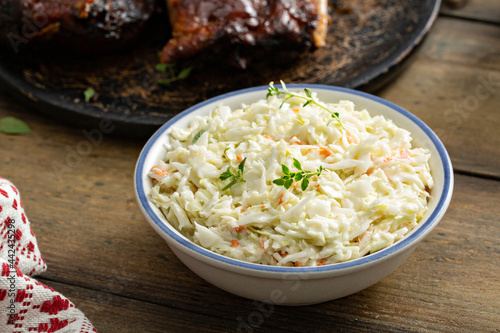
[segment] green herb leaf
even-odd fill
[[[177,71],[174,63],[166,63],[168,64],[158,63],[155,68],[159,72],[167,73],[165,74],[170,77],[162,78],[158,79],[157,81],[159,84],[168,85],[173,82],[186,79],[190,74],[193,68],[194,67],[188,67],[181,70]],[[168,73],[167,71],[168,68]]]
[[[206,130],[200,130],[194,137],[192,140],[192,144],[195,144],[201,136],[202,134],[206,132]]]
[[[156,63],[155,69],[156,71],[161,72],[166,72],[166,71],[169,66],[169,64],[163,63],[158,63],[157,65]]]
[[[85,102],[89,103],[93,96],[94,97],[96,93],[96,91],[92,88],[87,88],[83,93],[85,101]]]
[[[290,172],[288,168],[282,163],[282,167],[283,177],[273,180],[273,183],[279,186],[284,186],[287,190],[292,186],[293,182],[301,182],[301,187],[302,191],[305,191],[309,185],[309,179],[313,176],[320,176],[323,169],[321,165],[316,172],[308,171],[304,171],[299,161],[294,158],[293,163],[294,167],[300,171],[294,173]]]
[[[223,187],[222,191],[224,191],[228,189],[234,185],[241,182],[246,182],[246,181],[243,177],[244,167],[245,161],[246,163],[246,158],[244,158],[239,164],[236,173],[232,172],[231,166],[228,167],[227,170],[220,175],[219,178],[222,181],[229,179],[231,179],[231,180],[227,185]]]
[[[289,169],[286,165],[282,164],[282,173],[286,175],[289,175],[290,173]]]
[[[246,158],[244,158],[240,164],[239,163],[238,168],[241,173],[242,175],[244,171],[244,165],[246,161]]]
[[[31,129],[26,123],[21,120],[14,117],[6,117],[1,119],[0,120],[0,132],[7,134],[17,135],[30,133]]]
[[[277,179],[273,180],[273,183],[279,186],[283,186],[285,184],[285,180],[282,178]]]
[[[295,97],[300,99],[307,100],[303,105],[304,107],[310,104],[314,104],[330,113],[335,120],[337,120],[338,124],[345,130],[345,128],[339,118],[339,112],[333,112],[324,106],[314,100],[312,96],[312,92],[309,88],[305,88],[304,90],[306,97],[299,95],[291,93],[286,87],[285,83],[282,81],[280,81],[284,91],[280,91],[278,88],[274,87],[274,84],[271,80],[267,91],[266,98],[273,96],[285,95],[284,99],[280,106],[281,109],[285,102],[291,98]]]
[[[186,68],[185,68],[178,74],[177,79],[179,80],[186,79],[190,74],[193,68],[192,67],[188,67]]]
[[[235,180],[233,180],[223,188],[222,191],[224,191],[228,189],[237,183],[239,182]]]
[[[307,97],[312,98],[312,93],[310,89],[309,88],[305,88],[304,90]]]
[[[163,78],[165,79],[159,79],[157,82],[160,84],[164,85],[168,85],[174,81],[175,81],[175,80],[167,78]]]
[[[266,99],[270,97],[271,96],[275,96],[279,95],[279,91],[278,89],[274,87],[274,82],[271,81],[269,84],[268,91],[266,95]]]
[[[297,167],[297,169],[302,171],[302,167],[300,162],[295,158],[293,158],[293,164],[296,169]]]
[[[301,183],[301,187],[302,191],[305,191],[309,185],[309,181],[308,178],[305,178]]]
[[[231,167],[228,167],[226,171],[220,175],[219,179],[222,180],[222,181],[227,179],[233,176],[233,174],[231,172]]]

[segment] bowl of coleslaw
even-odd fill
[[[182,112],[163,125],[146,143],[137,161],[134,179],[137,202],[147,221],[166,242],[174,254],[192,271],[215,286],[239,296],[279,305],[302,305],[320,303],[349,295],[369,287],[389,274],[405,261],[418,245],[437,225],[444,215],[450,202],[453,188],[453,170],[447,151],[433,131],[413,114],[379,97],[346,88],[312,84],[294,84],[286,86],[283,82],[228,93],[205,101]]]

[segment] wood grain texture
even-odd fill
[[[478,177],[456,174],[454,194],[449,210],[441,222],[402,266],[378,283],[356,294],[334,301],[307,307],[272,307],[231,295],[207,283],[185,267],[143,218],[135,202],[132,177],[136,159],[145,141],[119,138],[98,128],[78,128],[65,126],[26,108],[0,90],[0,118],[8,115],[21,118],[31,126],[33,132],[20,136],[0,135],[0,175],[12,181],[20,189],[23,204],[48,266],[48,271],[38,278],[72,300],[89,318],[100,332],[279,332],[497,332],[500,325],[500,221],[500,153],[500,138],[496,131],[500,126],[500,95],[499,26],[441,16],[404,74],[378,94],[412,111],[440,134],[458,172],[488,177]],[[474,95],[480,102],[476,108],[464,108],[472,99]],[[489,88],[481,88],[477,96],[477,86],[486,87],[481,77],[492,82]]]
[[[388,87],[379,92],[380,96],[401,106],[413,113],[431,127],[439,136],[445,145],[451,157],[455,169],[460,171],[480,174],[500,178],[500,153],[499,155],[500,139],[497,130],[500,126],[499,108],[500,102],[500,26],[471,22],[465,22],[457,19],[439,18],[412,63],[410,67]]]
[[[489,22],[498,24],[500,21],[500,2],[492,0],[463,0],[456,2],[461,2],[464,4],[456,8],[453,6],[448,6],[446,2],[447,1],[443,1],[440,12],[446,15],[469,19]]]
[[[214,325],[214,319],[206,315],[185,312],[181,309],[165,307],[147,302],[143,302],[105,292],[91,290],[47,280],[42,278],[38,281],[50,286],[71,300],[89,319],[100,332],[113,333],[133,333],[144,332],[153,333],[176,332],[192,332],[194,326],[198,332],[223,332],[222,327],[231,325],[222,321],[223,325]]]

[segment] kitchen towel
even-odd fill
[[[0,333],[48,332],[67,333],[89,333],[97,331],[81,311],[77,309],[73,303],[50,287],[39,282],[33,277],[47,270],[46,264],[39,250],[35,235],[31,229],[30,222],[25,214],[18,189],[9,181],[0,177]]]

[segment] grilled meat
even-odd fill
[[[103,51],[118,48],[137,38],[143,30],[145,23],[151,16],[155,10],[156,0],[14,0],[0,0],[0,39],[7,41],[15,48],[30,42],[49,41],[55,41],[64,48],[89,51]]]
[[[190,57],[204,50],[224,49],[231,48],[235,53],[238,65],[244,68],[251,55],[260,57],[277,48],[284,50],[310,50],[323,46],[325,42],[328,21],[327,6],[327,0],[174,0],[167,0],[168,9],[172,28],[172,37],[162,51],[162,61],[166,63]],[[253,50],[248,51],[249,47]]]
[[[162,62],[171,62],[188,58],[203,51],[227,58],[231,54],[239,67],[245,68],[250,60],[296,55],[323,46],[325,42],[328,21],[327,0],[167,0],[167,4],[172,31],[172,37],[162,51]],[[128,46],[141,35],[146,22],[150,19],[158,5],[157,0],[0,0],[0,43],[10,43],[16,52],[25,44],[38,45],[54,45],[53,49],[70,50],[78,52],[104,52]]]

